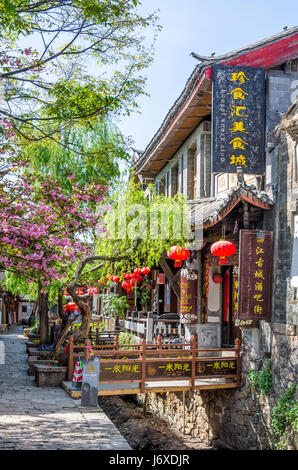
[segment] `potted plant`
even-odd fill
[[[32,358],[30,366],[35,376],[35,381],[37,386],[57,387],[62,385],[62,382],[66,380],[67,376],[66,356],[63,353],[63,348],[61,348],[61,352],[58,357],[47,358],[39,357],[35,362]]]
[[[37,386],[56,387],[61,386],[63,381],[65,381],[67,377],[67,366],[60,365],[59,361],[50,362],[46,360],[46,364],[33,364],[32,367],[34,371],[35,375],[35,381]]]

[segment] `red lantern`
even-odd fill
[[[143,279],[143,278],[140,274],[136,279],[137,282],[141,282]]]
[[[180,246],[174,246],[170,248],[170,249],[167,253],[168,257],[173,260],[175,260],[174,267],[181,267],[182,265],[182,261],[186,260],[190,255],[190,251]]]
[[[124,280],[126,281],[123,281],[121,285],[123,289],[127,290],[127,293],[130,293],[132,288],[131,282],[128,280]]]
[[[124,273],[123,276],[124,279],[126,280],[130,280],[132,277],[132,275],[128,273]]]
[[[140,275],[142,271],[141,268],[137,268],[135,269],[134,270],[134,274],[139,275]]]
[[[118,283],[120,280],[120,276],[114,276],[114,282]]]
[[[222,282],[223,278],[223,276],[219,273],[215,273],[212,275],[212,279],[214,283],[218,284]]]
[[[137,279],[136,278],[132,278],[129,282],[130,282],[131,287],[135,287],[137,283]]]
[[[148,275],[150,271],[150,268],[146,267],[145,267],[141,269],[141,273],[144,275]]]
[[[76,292],[77,295],[84,295],[84,287],[80,287],[78,288],[77,288],[75,292]]]
[[[96,293],[98,293],[97,288],[93,287],[89,287],[88,290],[88,295],[98,294]]]
[[[68,304],[63,306],[64,311],[72,312],[76,310],[76,309],[80,312],[81,312],[77,305],[73,302],[69,303]]]
[[[211,245],[211,253],[215,256],[219,257],[219,263],[220,265],[224,265],[228,263],[227,257],[232,256],[236,251],[236,246],[232,242],[225,240],[221,240]]]

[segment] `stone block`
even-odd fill
[[[45,359],[40,359],[39,356],[29,356],[28,359],[28,375],[31,376],[35,375],[35,371],[33,367],[33,365],[39,364],[42,365],[42,364],[44,365],[49,363],[52,364],[56,361],[43,358]]]
[[[67,375],[67,367],[59,367],[40,365],[33,365],[35,373],[35,381],[38,387],[44,386],[49,387],[57,387],[61,386],[63,381],[66,381]]]

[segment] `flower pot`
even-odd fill
[[[34,371],[35,375],[35,381],[37,386],[40,387],[44,386],[47,387],[57,387],[61,386],[63,381],[66,381],[67,375],[67,367],[61,366],[56,367],[54,366],[50,366],[37,364],[33,364],[32,367]]]
[[[50,359],[50,360],[41,356],[29,356],[28,359],[28,370],[27,372],[29,376],[31,376],[35,375],[35,371],[33,367],[34,364],[44,365],[50,363],[52,364],[56,361],[52,359]]]
[[[28,335],[30,332],[31,328],[24,328],[23,331],[24,336],[27,337],[28,337]]]
[[[40,351],[36,348],[31,347],[29,348],[28,349],[28,355],[31,356],[37,356],[50,357],[52,353],[49,351]]]
[[[36,333],[33,333],[29,332],[27,336],[28,336],[29,339],[34,340],[39,340],[40,338],[40,334]]]

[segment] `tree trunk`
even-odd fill
[[[92,313],[91,309],[87,303],[81,300],[77,303],[77,304],[81,312],[82,322],[81,326],[78,331],[74,334],[74,340],[76,341],[84,339],[88,337],[91,319]]]
[[[39,291],[38,304],[39,309],[40,327],[40,344],[48,344],[49,340],[49,334],[48,313],[48,294],[44,294],[40,292]]]
[[[79,296],[74,291],[72,296],[72,290],[70,287],[69,292],[78,306],[81,312],[82,322],[81,326],[78,331],[74,335],[74,341],[82,340],[88,337],[91,318],[92,313],[90,308],[86,301],[81,300]],[[69,330],[72,324],[75,320],[75,317],[72,313],[65,322],[62,330],[56,342],[53,355],[56,356],[59,354],[61,346],[62,346],[67,336]],[[65,319],[65,314],[60,318]]]
[[[75,319],[76,318],[72,315],[70,315],[63,329],[58,338],[53,351],[53,357],[57,357],[60,353],[60,350],[67,336],[69,328],[70,328]]]
[[[63,327],[65,326],[67,322],[69,317],[67,313],[65,311],[64,313],[63,304],[63,294],[60,292],[58,295],[58,313],[59,317],[62,321],[62,325]]]

